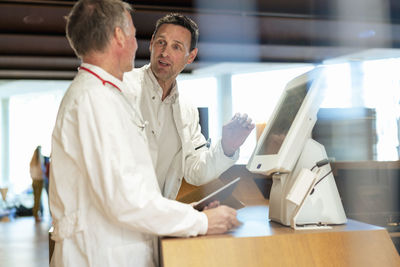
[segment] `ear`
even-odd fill
[[[193,62],[197,55],[198,49],[199,48],[194,48],[189,54],[187,62],[187,64],[191,64]]]
[[[123,31],[120,27],[116,27],[114,31],[114,37],[117,44],[122,47],[124,46],[126,37]]]
[[[149,50],[151,54],[153,41],[154,39],[154,35],[152,35],[151,40],[149,46]]]

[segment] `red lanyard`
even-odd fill
[[[81,69],[86,71],[90,73],[99,79],[102,83],[104,86],[107,83],[119,90],[121,92],[123,91],[117,86],[113,83],[109,81],[102,79],[99,75],[87,68],[82,66],[81,66],[77,69],[81,70]]]

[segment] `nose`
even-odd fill
[[[138,45],[136,37],[134,37],[134,41],[135,53],[137,51],[138,47]]]
[[[163,57],[167,57],[169,54],[168,50],[169,50],[167,45],[164,45],[161,51],[161,56]]]

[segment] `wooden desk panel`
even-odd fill
[[[162,244],[164,267],[172,266],[176,267],[183,266],[199,267],[206,266],[275,266],[303,266],[307,267],[316,266],[347,266],[356,267],[375,266],[379,267],[400,266],[399,257],[386,231],[382,230],[343,232],[309,233],[277,235],[262,237],[232,238],[226,237],[216,237],[212,239],[204,239],[192,238],[184,241],[175,239],[163,240]]]
[[[296,231],[290,228],[267,220],[268,210],[267,206],[253,206],[238,211],[238,219],[244,223],[238,229],[226,235],[206,236],[194,238],[164,238],[161,242],[163,266],[167,267],[195,266],[275,266],[356,266],[400,266],[400,258],[386,230],[381,228],[351,220],[345,225],[336,226],[331,230],[300,230]]]

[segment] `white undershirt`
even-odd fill
[[[181,142],[173,116],[173,105],[178,96],[178,93],[176,83],[173,87],[169,95],[162,102],[162,89],[159,85],[150,68],[146,70],[149,74],[145,76],[143,93],[144,100],[141,104],[141,109],[143,116],[149,123],[148,127],[146,129],[148,135],[149,147],[153,163],[161,192],[165,196],[164,188],[166,179],[173,179],[176,177],[166,177],[170,175],[169,167],[173,166],[172,161],[177,157],[181,158],[182,148]]]
[[[161,191],[164,192],[164,188],[166,177],[172,161],[181,150],[181,143],[173,117],[172,104],[167,97],[162,103],[160,98],[155,104],[155,108],[158,108],[157,116],[157,120],[159,124],[159,128],[158,130],[159,134],[158,139],[158,156],[155,165],[155,169]]]

